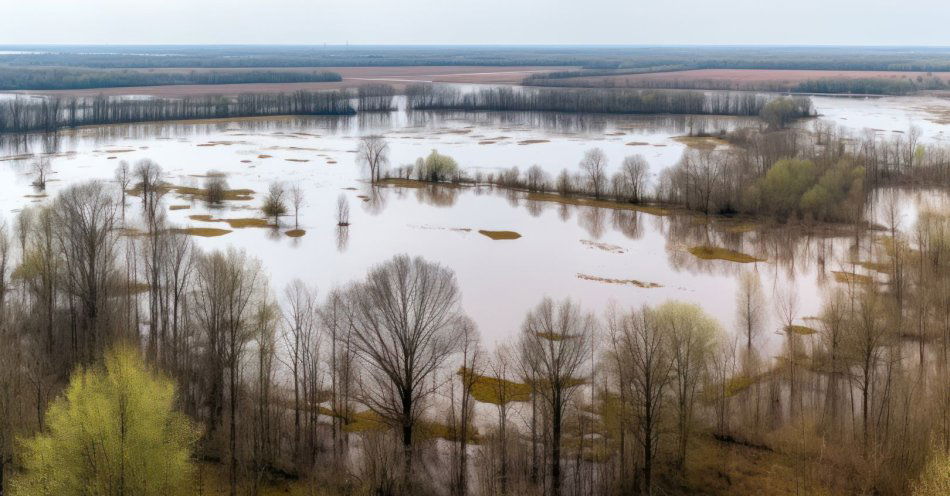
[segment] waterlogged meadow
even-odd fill
[[[588,202],[563,202],[550,195],[512,191],[486,185],[442,186],[394,182],[373,187],[364,179],[368,173],[357,161],[358,138],[379,133],[388,141],[390,168],[406,165],[434,150],[454,158],[469,174],[491,174],[515,166],[523,170],[536,163],[553,177],[564,168],[574,170],[586,151],[596,147],[605,152],[611,174],[627,155],[640,154],[650,164],[651,182],[659,172],[677,162],[688,147],[707,149],[725,146],[713,139],[683,137],[759,125],[755,119],[674,116],[637,117],[536,113],[395,112],[342,117],[265,118],[88,127],[48,136],[6,137],[0,146],[0,210],[9,223],[22,208],[47,202],[67,185],[89,179],[112,180],[119,163],[151,159],[161,166],[170,191],[162,201],[168,220],[208,248],[237,246],[261,260],[275,292],[297,277],[325,291],[360,278],[371,267],[399,253],[422,256],[455,270],[464,306],[489,344],[514,336],[525,311],[545,295],[557,298],[572,297],[599,314],[612,305],[658,304],[671,298],[699,304],[729,328],[735,328],[735,297],[741,272],[757,273],[769,298],[792,299],[802,325],[818,311],[822,293],[845,280],[839,274],[853,271],[874,278],[873,270],[853,264],[869,252],[877,234],[836,230],[821,232],[658,209],[619,209]],[[887,107],[889,100],[819,99],[815,106],[829,121],[843,127],[885,126],[881,132],[901,131],[916,117],[914,106]],[[296,216],[292,210],[273,221],[259,210],[269,187],[275,181],[300,188],[305,200]],[[940,193],[900,192],[875,196],[897,196],[904,229],[911,227],[918,210],[942,206]],[[225,179],[228,193],[220,204],[210,206],[201,194],[209,175]],[[132,190],[127,198],[127,234],[136,234],[141,201]],[[45,192],[34,187],[34,162],[49,157],[51,171]],[[929,120],[922,140],[942,141],[943,126]],[[341,193],[349,209],[349,226],[339,227],[336,214]],[[881,201],[874,201],[867,219],[882,226],[886,223]],[[769,315],[770,329],[780,327],[776,316]]]

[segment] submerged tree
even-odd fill
[[[134,351],[122,349],[108,353],[102,365],[76,370],[63,396],[50,406],[45,420],[49,431],[24,442],[24,474],[13,481],[13,491],[17,496],[48,495],[77,496],[93,494],[166,495],[186,494],[193,488],[191,450],[197,433],[189,418],[175,411],[175,386],[167,379],[150,373]]]
[[[270,186],[261,208],[262,212],[268,217],[273,217],[275,225],[279,224],[279,217],[287,213],[287,208],[285,200],[286,193],[283,184],[274,181]]]
[[[370,181],[375,183],[380,180],[382,173],[382,169],[388,162],[388,157],[389,147],[387,141],[382,136],[376,135],[371,135],[360,138],[357,153],[358,160],[366,165],[369,169]]]

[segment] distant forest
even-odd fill
[[[340,74],[328,71],[299,72],[258,70],[250,71],[224,71],[148,72],[132,70],[106,70],[98,69],[0,67],[0,90],[50,90],[171,85],[184,85],[260,83],[334,82],[343,80]]]
[[[782,81],[747,81],[712,79],[630,79],[589,79],[600,76],[611,76],[632,75],[653,72],[668,72],[664,70],[616,71],[595,70],[585,71],[567,71],[533,75],[525,79],[523,84],[530,86],[584,88],[618,88],[753,91],[807,93],[893,95],[905,95],[924,90],[942,90],[950,88],[950,84],[937,77],[925,76],[893,78],[876,77],[862,78],[820,78],[793,83]]]
[[[62,66],[100,68],[219,67],[313,67],[358,66],[476,65],[489,66],[512,65],[575,66],[591,69],[636,69],[649,67],[678,66],[684,69],[717,68],[804,69],[919,71],[950,71],[950,47],[779,47],[771,46],[725,47],[674,46],[660,47],[612,46],[588,47],[548,46],[220,46],[41,46],[0,46],[0,65],[17,66]]]

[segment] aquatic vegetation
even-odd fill
[[[306,233],[306,231],[301,229],[293,229],[285,232],[285,233],[288,237],[297,238],[304,236]]]

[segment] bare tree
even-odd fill
[[[203,334],[204,342],[202,347],[205,353],[203,368],[205,374],[208,427],[207,437],[212,439],[221,423],[224,398],[228,398],[229,428],[228,439],[230,494],[234,496],[237,492],[238,462],[238,421],[237,408],[240,400],[242,363],[247,344],[256,336],[251,317],[260,295],[262,273],[259,262],[248,257],[244,252],[230,248],[226,252],[216,251],[200,256],[197,265],[195,299],[194,308],[196,320]],[[225,374],[227,378],[227,389],[225,389]]]
[[[667,335],[667,340],[672,367],[673,398],[676,408],[678,443],[675,461],[677,468],[685,469],[688,442],[693,428],[698,389],[706,380],[715,344],[722,332],[717,322],[705,314],[699,306],[676,302],[667,302],[656,309],[655,314],[663,333]]]
[[[581,169],[586,178],[587,186],[590,193],[596,198],[600,199],[606,189],[607,175],[606,177],[607,158],[606,154],[599,148],[595,148],[586,152],[580,164]]]
[[[668,338],[658,323],[653,310],[646,308],[609,315],[608,324],[612,335],[616,335],[615,348],[619,363],[623,364],[620,369],[621,387],[629,388],[638,442],[642,451],[642,487],[645,494],[653,494],[653,472],[660,435],[661,416],[665,401],[665,393],[671,379],[672,361],[669,353]]]
[[[60,250],[67,260],[64,282],[65,288],[79,303],[79,327],[82,337],[79,353],[82,360],[86,362],[94,360],[99,354],[110,346],[112,341],[110,317],[112,312],[106,311],[110,301],[110,289],[115,273],[117,235],[114,228],[116,223],[116,207],[113,195],[108,191],[103,183],[94,181],[71,186],[60,194],[55,203],[54,212],[57,237]]]
[[[377,135],[370,135],[360,138],[357,153],[358,160],[366,165],[369,169],[370,181],[375,183],[381,179],[382,169],[388,162],[388,155],[389,149],[387,141],[381,136]]]
[[[304,402],[308,355],[316,338],[317,313],[315,291],[300,280],[295,278],[284,290],[284,307],[283,311],[284,331],[282,335],[288,357],[291,379],[293,383],[293,402],[294,424],[293,445],[294,459],[298,464],[302,458],[301,439],[302,422],[301,418]]]
[[[543,399],[551,420],[551,494],[557,496],[561,494],[561,443],[567,408],[577,387],[582,383],[587,372],[582,369],[592,344],[592,335],[596,326],[596,320],[592,314],[583,313],[577,304],[569,300],[557,303],[546,297],[539,305],[529,312],[522,326],[520,338],[521,358],[536,374],[535,387]]]
[[[753,341],[761,331],[765,318],[765,296],[758,275],[753,269],[742,273],[740,277],[739,289],[736,295],[737,317],[737,322],[740,331],[744,334],[746,342],[746,352],[750,353],[753,348]]]
[[[649,165],[642,155],[637,154],[625,157],[622,163],[620,174],[623,180],[628,201],[635,203],[643,201],[644,194],[646,190],[649,171]]]
[[[45,190],[48,177],[51,172],[51,163],[49,159],[50,158],[42,157],[32,162],[31,167],[34,177],[33,186],[40,190]]]
[[[225,174],[221,172],[212,170],[207,172],[204,183],[205,200],[210,204],[216,205],[222,203],[225,199],[228,188],[227,178]]]
[[[119,165],[115,171],[115,180],[118,185],[120,190],[121,204],[122,219],[125,220],[126,196],[132,181],[131,171],[128,162],[124,161],[120,161]]]
[[[453,273],[444,266],[401,255],[370,270],[365,280],[351,289],[348,296],[353,315],[354,344],[358,355],[365,366],[364,382],[361,387],[363,402],[395,428],[400,428],[404,455],[403,478],[405,484],[410,484],[414,430],[428,398],[435,390],[432,379],[448,357],[459,350],[461,333],[468,321],[461,311],[459,303],[460,294]]]
[[[294,213],[295,229],[299,229],[299,212],[305,205],[305,195],[303,187],[299,183],[295,183],[289,188],[290,203]]]
[[[279,225],[279,217],[287,212],[285,200],[286,192],[283,184],[279,182],[274,182],[269,185],[268,193],[265,198],[261,208],[262,212],[268,217],[273,217],[275,225]]]

